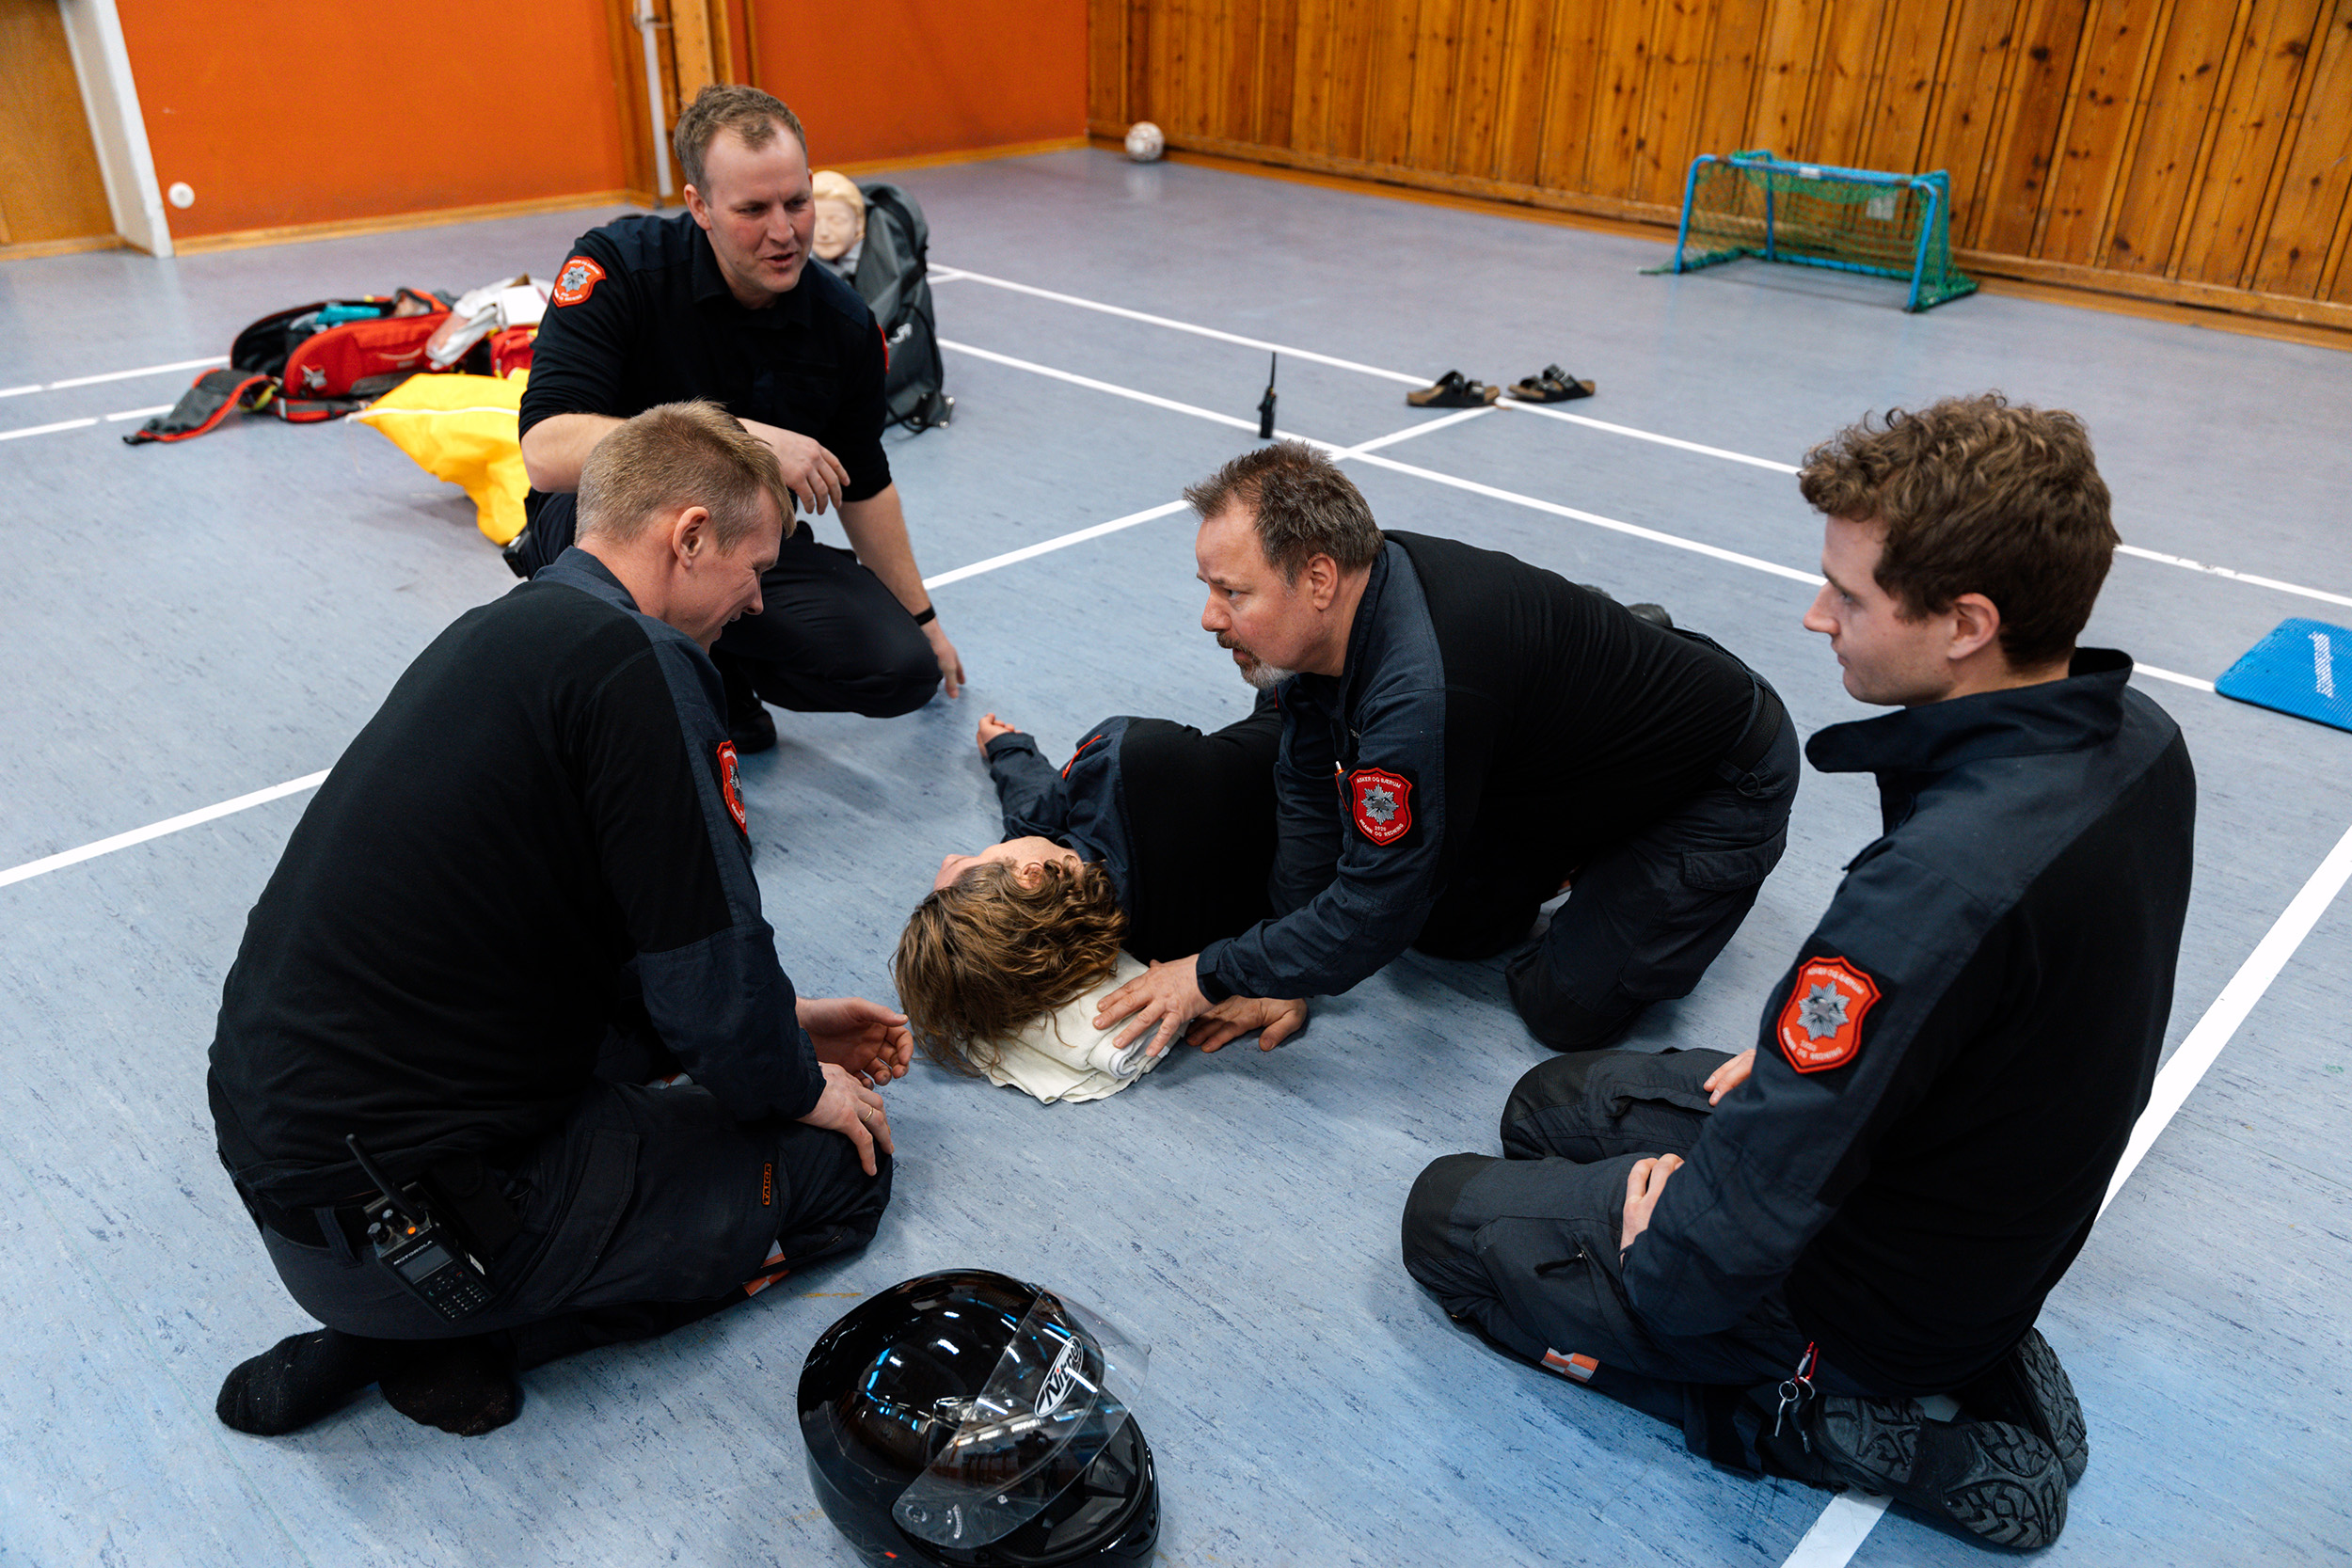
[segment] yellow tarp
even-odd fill
[[[517,410],[529,373],[521,372],[508,378],[431,373],[414,375],[353,418],[378,430],[429,473],[462,486],[476,505],[478,527],[493,543],[504,546],[525,528],[524,501],[529,485],[518,445]]]

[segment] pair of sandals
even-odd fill
[[[1472,408],[1495,404],[1504,388],[1468,379],[1457,371],[1450,371],[1431,386],[1406,394],[1406,402],[1412,406],[1437,408]],[[1518,401],[1544,404],[1563,403],[1594,395],[1596,383],[1571,377],[1555,363],[1508,388],[1509,394]]]

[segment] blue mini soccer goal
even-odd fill
[[[1910,291],[1904,309],[1915,312],[1975,292],[1978,284],[1953,268],[1949,244],[1949,184],[1947,173],[1901,174],[1786,162],[1763,150],[1700,156],[1691,166],[1674,260],[1652,272],[1684,273],[1745,256],[1908,280]]]

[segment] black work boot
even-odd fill
[[[2069,1487],[2078,1482],[2087,1468],[2089,1450],[2086,1418],[2069,1378],[2055,1353],[2037,1329],[2029,1329],[2017,1346],[2001,1361],[1956,1393],[1963,1411],[1985,1419],[2027,1427],[2058,1454]]]
[[[1834,1479],[1868,1492],[1883,1494],[1992,1544],[2026,1550],[2046,1546],[2058,1537],[2066,1521],[2067,1494],[2062,1465],[2052,1448],[2026,1427],[1959,1418],[1947,1423],[1930,1419],[1916,1401],[1885,1401],[1823,1395],[1804,1417],[1813,1453]]]

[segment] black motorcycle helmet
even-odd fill
[[[1157,1544],[1158,1496],[1152,1456],[1128,1406],[1143,1382],[1147,1353],[1115,1326],[1062,1295],[990,1272],[964,1269],[912,1278],[861,1304],[823,1333],[808,1354],[799,1390],[799,1412],[812,1485],[824,1513],[870,1564],[930,1563],[945,1568],[1056,1568],[1143,1562]]]

